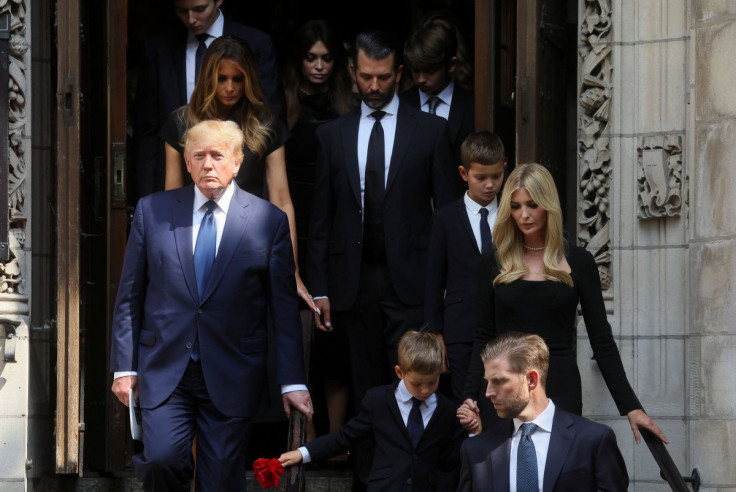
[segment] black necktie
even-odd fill
[[[215,220],[213,212],[217,205],[216,201],[210,200],[205,203],[207,209],[200,225],[195,246],[194,255],[194,262],[195,274],[197,282],[198,293],[201,300],[206,283],[209,277],[216,253],[216,238],[217,232]],[[198,339],[195,337],[191,358],[195,361],[199,361],[199,348]]]
[[[488,249],[490,245],[492,240],[490,227],[488,223],[488,218],[489,212],[487,208],[481,206],[480,211],[480,226],[481,248],[481,254],[485,253]]]
[[[429,110],[428,109],[429,114],[436,114],[436,109],[439,104],[441,101],[439,97],[435,96],[431,96],[428,100],[427,102]]]
[[[385,157],[384,134],[380,119],[387,114],[383,111],[375,111],[370,115],[376,120],[374,124],[369,138],[365,171],[364,206],[363,237],[365,255],[380,259],[385,256],[385,243],[383,235],[383,212],[385,189]]]
[[[520,427],[522,432],[517,453],[517,492],[538,492],[538,477],[537,458],[534,444],[531,438],[531,434],[537,429],[537,424],[525,423]]]
[[[407,430],[412,443],[413,447],[416,448],[424,430],[424,425],[420,408],[422,401],[412,396],[412,403],[413,405],[408,418],[407,425]]]
[[[206,33],[195,35],[198,40],[198,45],[195,56],[195,84],[197,80],[199,75],[199,74],[203,58],[207,48],[205,41],[211,36]]]

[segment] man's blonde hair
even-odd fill
[[[185,134],[184,153],[185,158],[189,157],[193,144],[204,140],[208,140],[212,143],[216,142],[222,142],[228,144],[231,155],[237,162],[242,162],[243,156],[243,146],[244,136],[239,126],[235,122],[224,120],[204,120],[189,128]]]
[[[408,331],[401,338],[398,345],[398,363],[403,373],[407,373],[412,371],[421,374],[431,374],[440,371],[442,363],[442,346],[437,336],[430,332]]]
[[[499,358],[506,358],[512,373],[524,374],[533,369],[539,373],[541,387],[546,387],[546,382],[549,364],[549,350],[541,336],[511,331],[500,335],[487,344],[482,352],[481,357],[484,363]]]

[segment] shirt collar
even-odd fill
[[[378,110],[385,111],[389,115],[396,115],[398,111],[399,103],[399,99],[395,93],[390,102]],[[366,102],[361,102],[361,118],[366,118],[370,116],[376,109],[371,108],[364,103]]]
[[[410,404],[412,396],[407,389],[403,380],[400,380],[397,387],[396,393],[399,401],[406,404]],[[428,405],[433,402],[437,399],[436,393],[433,393],[428,399],[424,401],[424,404]]]
[[[474,214],[479,214],[482,206],[469,197],[469,193],[466,191],[464,198],[464,202],[466,207]],[[485,207],[489,210],[489,215],[494,213],[497,209],[498,205],[498,197],[497,197]]]
[[[218,38],[222,36],[224,31],[224,17],[220,9],[218,7],[218,16],[211,26],[206,32],[213,38]],[[196,36],[192,32],[188,30],[188,41],[192,41],[196,39]]]
[[[551,432],[554,417],[555,407],[551,399],[548,399],[548,404],[544,411],[539,414],[535,419],[530,422],[536,424],[542,431]],[[518,433],[521,426],[524,422],[516,418],[513,419],[514,427],[514,436]]]
[[[220,209],[226,214],[227,214],[231,200],[234,194],[234,180],[226,189],[224,193],[217,199],[215,201]],[[194,185],[194,194],[193,214],[199,211],[209,199]]]
[[[451,80],[450,82],[437,96],[443,103],[448,104],[454,91],[455,82]],[[419,90],[420,103],[420,107],[424,106],[427,102],[431,95]]]

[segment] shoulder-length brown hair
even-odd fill
[[[303,82],[302,64],[309,51],[316,42],[321,41],[325,46],[334,60],[334,66],[327,85],[332,108],[338,114],[342,115],[352,109],[352,82],[349,71],[346,51],[343,45],[327,22],[323,20],[310,20],[303,24],[294,34],[283,71],[288,125],[291,129],[299,118],[301,107],[299,99],[299,90]]]
[[[260,158],[264,157],[271,137],[270,124],[274,118],[264,103],[264,99],[254,54],[248,45],[237,37],[227,35],[215,39],[208,48],[203,58],[199,78],[191,95],[187,123],[187,127],[191,127],[200,121],[220,118],[217,106],[216,92],[218,83],[218,73],[221,62],[225,60],[233,62],[244,77],[244,95],[231,110],[229,117],[239,125],[244,135],[246,147]]]

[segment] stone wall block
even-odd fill
[[[736,3],[732,0],[691,0],[691,22],[695,23],[715,21],[720,18],[736,14]]]
[[[612,13],[613,27],[612,31],[614,43],[627,42],[631,42],[636,39],[637,19],[638,11],[630,6],[630,0],[610,0]]]
[[[687,26],[685,20],[686,7],[685,0],[645,0],[636,2],[637,20],[637,36],[636,41],[652,41],[666,39],[679,38],[685,35]]]
[[[637,340],[635,345],[636,349],[635,354],[636,371],[634,375],[627,370],[627,374],[642,405],[650,415],[655,416],[680,417],[684,415],[687,403],[686,396],[685,361],[685,344],[682,338],[668,338],[650,339],[646,338]]]
[[[633,95],[636,89],[637,63],[637,47],[630,45],[614,45],[612,53],[612,63],[615,68],[612,73],[611,116],[609,122],[609,131],[614,135],[624,134],[629,136],[636,131],[637,98]]]
[[[701,416],[707,417],[732,419],[732,425],[736,425],[733,420],[736,416],[736,394],[733,383],[734,368],[736,367],[736,336],[730,335],[704,336],[701,341],[701,371],[700,376],[703,383],[701,390]],[[736,453],[736,440],[732,444]],[[731,435],[736,439],[736,434]],[[731,454],[732,459],[736,454]]]
[[[614,336],[632,337],[636,333],[637,327],[637,312],[638,310],[637,289],[631,287],[630,281],[625,282],[618,282],[614,284],[614,294],[615,306],[614,311],[617,315],[610,321],[618,323],[614,327]],[[614,278],[623,279],[634,279],[637,271],[637,256],[636,252],[629,248],[617,251],[617,255],[614,260]]]
[[[700,471],[705,487],[700,490],[729,491],[736,490],[736,467],[733,459],[736,454],[736,422],[732,420],[695,420],[691,422],[690,456],[693,467],[697,465]],[[714,484],[722,484],[721,488]]]
[[[5,480],[14,480],[19,479],[23,480],[25,476],[25,443],[26,421],[25,416],[17,416],[0,418],[0,457],[0,477]]]
[[[685,53],[686,45],[684,40],[673,40],[659,43],[653,43],[641,44],[637,46],[637,74],[637,119],[638,133],[649,133],[667,131],[683,131],[685,124],[685,93],[686,89],[685,66]]]
[[[690,249],[691,253],[689,265],[690,279],[690,332],[706,334],[734,332],[734,320],[736,320],[736,302],[734,302],[734,293],[736,289],[736,243],[732,241],[720,241],[709,243],[696,243],[691,245]],[[730,391],[735,396],[736,391]]]
[[[736,120],[725,120],[709,124],[696,124],[695,147],[695,164],[694,175],[691,179],[692,196],[690,200],[694,239],[700,239],[736,235],[736,207],[732,206],[736,201],[736,128]],[[733,34],[736,38],[736,29]]]
[[[695,48],[696,62],[695,72],[696,110],[696,120],[701,121],[714,119],[726,116],[736,116],[736,92],[733,85],[733,73],[734,53],[736,53],[736,21],[708,26],[696,30],[696,44]]]
[[[613,224],[612,243],[618,248],[631,248],[635,241],[636,214],[637,192],[636,184],[637,174],[637,139],[633,137],[623,137],[612,140],[612,153],[614,161],[611,196],[615,198],[612,209],[612,218]]]
[[[682,475],[689,475],[691,470],[688,466],[688,439],[687,426],[683,420],[677,419],[673,420],[655,419],[657,424],[662,430],[668,440],[667,450],[671,456],[675,464]],[[633,470],[629,468],[629,473],[634,476],[636,480],[650,481],[654,487],[666,486],[664,490],[671,491],[665,481],[661,478],[659,468],[647,445],[643,440],[640,444],[636,445],[633,439],[633,434],[627,424],[629,442],[632,443],[634,460]],[[635,490],[650,490],[641,488],[645,484],[637,484]],[[661,490],[657,488],[652,490]]]
[[[583,393],[583,415],[607,416],[613,417],[618,415],[618,410],[604,381],[597,364],[593,358],[593,353],[587,335],[581,336],[584,332],[583,323],[581,322],[578,329],[577,350],[577,359],[581,377]],[[616,339],[625,370],[633,386],[632,374],[634,374],[633,365],[633,344],[631,339]]]

